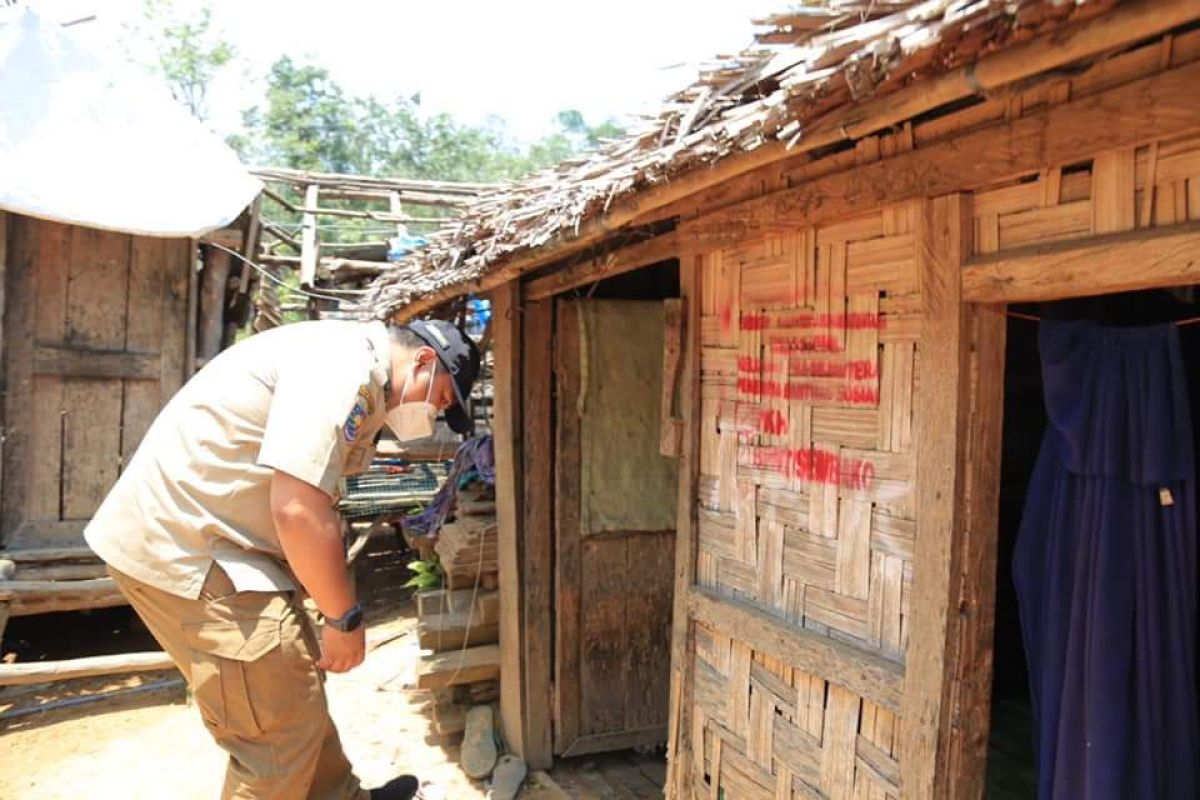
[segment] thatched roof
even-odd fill
[[[370,310],[380,316],[427,308],[435,301],[493,284],[515,258],[538,248],[556,248],[574,240],[585,224],[602,216],[625,197],[677,180],[730,158],[771,147],[786,155],[786,149],[815,143],[839,143],[865,134],[845,129],[846,110],[868,101],[876,103],[915,83],[937,78],[999,51],[1108,11],[1117,0],[829,0],[755,22],[762,28],[753,47],[737,55],[717,58],[692,84],[668,99],[658,114],[637,131],[594,152],[478,197],[466,208],[460,221],[435,236],[432,245],[380,280]],[[969,70],[963,94],[986,91]]]

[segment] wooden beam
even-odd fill
[[[442,652],[461,649],[466,646],[472,646],[497,643],[499,638],[498,633],[498,624],[494,621],[490,623],[482,622],[467,612],[452,612],[443,614],[431,614],[419,620],[417,628],[420,649]]]
[[[307,186],[313,184],[323,187],[340,188],[354,188],[384,192],[397,191],[410,191],[456,195],[474,195],[497,188],[497,184],[392,178],[342,174],[274,167],[252,167],[249,171],[261,179]]]
[[[320,255],[320,247],[316,217],[312,210],[318,205],[320,188],[317,184],[308,185],[305,191],[305,203],[306,209],[302,217],[300,283],[303,288],[313,288],[315,281]]]
[[[921,376],[914,401],[917,450],[916,501],[917,513],[913,587],[911,595],[902,716],[901,762],[906,796],[935,797],[935,781],[945,778],[944,748],[940,737],[946,734],[950,711],[949,647],[954,632],[952,614],[957,586],[959,548],[954,545],[962,523],[963,482],[960,467],[966,443],[967,404],[965,396],[970,373],[961,292],[961,269],[970,251],[971,216],[968,196],[956,194],[921,202],[917,222],[917,269],[923,315],[919,345]]]
[[[830,175],[725,208],[688,227],[688,232],[712,246],[724,241],[740,241],[786,227],[817,224],[846,218],[892,203],[972,189],[1068,163],[1101,151],[1132,146],[1200,129],[1200,93],[1193,90],[1200,80],[1200,61],[1013,120],[970,132],[951,140]]]
[[[553,587],[552,551],[554,487],[552,360],[554,325],[552,300],[525,302],[521,349],[523,456],[523,486],[521,562],[524,673],[526,762],[533,769],[549,768],[552,763],[551,695],[552,665],[552,609]]]
[[[423,689],[431,689],[495,679],[500,676],[500,651],[497,645],[491,644],[423,656],[418,664],[417,687]]]
[[[102,350],[66,345],[53,345],[37,344],[34,351],[33,374],[69,377],[107,378],[133,380],[159,380],[161,376],[161,355],[157,353],[140,353],[120,351]]]
[[[9,560],[20,563],[31,563],[78,560],[98,560],[98,556],[87,546],[69,547],[26,548],[0,551],[0,559]],[[78,531],[82,533],[82,524]]]
[[[959,559],[961,567],[955,580],[958,600],[953,607],[957,622],[957,636],[952,641],[950,678],[954,685],[950,722],[943,762],[947,765],[948,783],[947,798],[978,798],[983,796],[989,738],[997,571],[1000,476],[1003,418],[1006,320],[1003,305],[968,307],[966,320],[971,334],[971,347],[975,376],[971,379],[965,473],[967,502],[962,529],[956,537],[961,554]]]
[[[496,474],[496,497],[498,572],[505,577],[498,586],[500,607],[499,632],[501,653],[500,726],[505,742],[511,751],[523,757],[527,747],[523,730],[524,676],[522,656],[521,600],[523,588],[520,557],[522,440],[520,363],[521,321],[516,283],[499,287],[491,293],[494,372],[494,415],[492,423]]]
[[[895,125],[899,112],[907,119],[979,91],[977,76],[981,72],[994,84],[1006,77],[1009,84],[1050,69],[1084,59],[1177,26],[1200,16],[1191,0],[1145,0],[1122,8],[1121,26],[1107,20],[1115,11],[1063,31],[1055,31],[989,57],[951,76],[947,82],[971,90],[962,95],[922,81],[882,99],[873,116],[856,121],[848,117],[858,137]],[[828,119],[831,130],[819,138],[802,139],[789,149],[775,140],[749,152],[731,156],[707,168],[696,169],[666,183],[613,202],[607,212],[580,225],[575,236],[564,236],[531,251],[519,251],[479,281],[474,290],[484,291],[600,241],[632,222],[644,223],[659,219],[655,212],[696,193],[776,161],[845,138],[840,131],[840,120]],[[1154,118],[1124,134],[1118,130],[1123,122],[1082,128],[1069,122],[1047,127],[1046,138],[1067,140],[1065,158],[1043,159],[1029,169],[1053,166],[1078,155],[1081,149],[1096,151],[1121,145],[1087,144],[1086,139],[1093,136],[1139,143],[1170,134],[1153,130],[1164,119],[1148,98],[1138,103]],[[880,198],[896,181],[889,181],[879,190],[873,189],[869,179],[854,185],[855,207],[860,212],[902,199],[934,195],[971,187],[959,181],[934,189],[906,192],[902,197]],[[450,286],[422,298],[397,313],[400,318],[411,318],[466,290],[463,286]],[[1200,98],[1182,98],[1190,110],[1176,106],[1164,112],[1175,117],[1174,128],[1183,123],[1194,128]],[[986,182],[1004,177],[984,178],[985,169],[975,170],[970,179]],[[827,220],[851,213],[843,209],[822,217]],[[970,157],[987,151],[967,151],[963,164],[970,165]],[[993,68],[990,61],[1004,56],[1000,66]],[[945,156],[941,143],[933,158]],[[1127,109],[1127,118],[1137,119],[1133,109]],[[1059,46],[1059,39],[1069,40],[1070,46]],[[1035,115],[1046,125],[1045,115]]]
[[[0,664],[0,686],[32,684],[102,675],[115,675],[151,671],[174,669],[176,665],[165,652],[157,651],[91,657],[60,661],[45,661],[26,663]]]
[[[680,291],[684,313],[681,342],[682,375],[679,384],[679,408],[682,421],[677,501],[672,623],[671,630],[671,672],[669,698],[667,747],[669,769],[666,790],[668,798],[691,798],[693,751],[691,713],[693,654],[691,644],[693,631],[689,613],[689,595],[695,576],[697,521],[697,488],[699,477],[699,426],[696,413],[700,402],[700,310],[703,287],[702,257],[689,246],[681,252],[679,266]]]
[[[855,140],[918,116],[932,109],[978,94],[986,95],[1023,78],[1107,53],[1129,43],[1161,34],[1200,17],[1200,11],[1193,0],[1143,0],[1125,4],[1088,20],[1002,50],[944,75],[914,83],[908,88],[842,109],[806,128],[800,145],[806,149],[822,147],[842,141]]]
[[[748,603],[719,595],[707,589],[695,586],[688,590],[688,610],[692,620],[718,630],[736,632],[738,640],[753,649],[779,659],[798,669],[815,674],[823,679],[841,686],[890,711],[899,712],[902,700],[902,685],[906,670],[899,664],[865,652],[831,638],[796,627]]]
[[[669,259],[678,258],[679,240],[678,235],[672,232],[633,244],[603,255],[599,255],[587,261],[529,281],[524,287],[524,297],[528,300],[542,300],[577,287],[592,283]]]
[[[964,268],[962,278],[964,300],[983,303],[1045,301],[1196,283],[1200,282],[1200,222],[1153,228],[1024,248],[975,259]]]

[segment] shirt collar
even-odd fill
[[[391,389],[391,340],[385,323],[381,321],[373,321],[367,324],[367,339],[375,358],[373,373],[383,389],[386,405]]]

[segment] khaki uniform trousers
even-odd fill
[[[110,567],[109,571],[124,595],[187,680],[206,727],[218,744],[230,754],[222,800],[367,800],[368,796],[354,776],[328,712],[322,675],[315,664],[320,652],[316,634],[302,606],[287,592],[236,592],[226,573],[214,564],[198,599],[186,599],[152,587]]]

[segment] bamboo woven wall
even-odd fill
[[[913,231],[919,204],[907,203],[844,223],[782,233],[702,255],[700,498],[696,583],[703,588],[750,603],[796,626],[900,663],[905,649],[915,527],[914,389],[917,371],[920,302]],[[863,798],[898,796],[899,773],[896,716],[845,688],[756,651],[723,632],[699,625],[696,636],[693,741],[697,781],[730,798],[793,798],[850,786]]]
[[[975,253],[981,254],[999,252],[1033,245],[1200,220],[1200,134],[1191,134],[1138,147],[1106,152],[1066,168],[1048,169],[1039,175],[976,192],[973,199]]]
[[[916,527],[916,429],[931,424],[914,405],[921,376],[921,270],[919,254],[924,199],[891,205],[870,214],[808,227],[787,222],[808,214],[765,205],[758,219],[716,209],[708,216],[703,197],[683,233],[699,246],[701,296],[699,446],[695,585],[702,591],[753,606],[792,628],[846,646],[818,675],[739,639],[738,627],[695,620],[691,672],[689,733],[694,796],[729,799],[835,797],[874,800],[901,797],[902,725],[894,693],[878,692],[836,665],[853,666],[855,654],[891,662],[902,675],[909,638]],[[1067,163],[973,190],[969,201],[970,253],[980,255],[1200,219],[1200,133],[1113,151],[1087,151],[1082,131],[1080,152]],[[1200,31],[1190,31],[1116,56],[1072,78],[1049,82],[859,142],[857,147],[781,175],[787,186],[915,150],[936,154],[939,142],[1077,100],[1200,58]],[[990,664],[990,613],[977,608],[964,636],[978,636],[962,664],[947,654],[952,679],[984,687],[969,696],[985,697]],[[953,710],[986,731],[988,710]],[[957,733],[947,747],[968,747]],[[965,379],[974,379],[973,349]],[[831,187],[827,196],[848,203]]]

